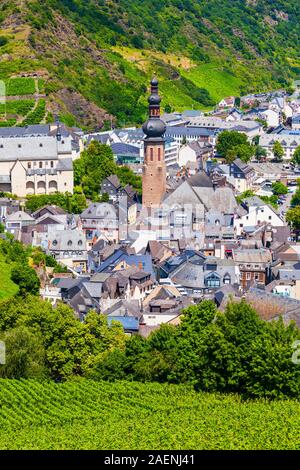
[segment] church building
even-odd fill
[[[149,118],[143,126],[143,130],[145,135],[144,144],[144,156],[143,179],[142,187],[143,191],[142,202],[144,207],[149,208],[159,207],[166,192],[166,175],[165,152],[165,142],[164,135],[166,131],[165,123],[160,118],[160,105],[161,99],[158,93],[158,80],[154,77],[151,82],[151,94],[148,100],[149,104]]]

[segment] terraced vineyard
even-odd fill
[[[128,383],[100,383],[87,380],[58,384],[53,382],[41,383],[30,380],[21,381],[2,379],[0,383],[0,449],[190,449],[300,449],[299,435],[300,431],[299,413],[300,403],[295,401],[286,401],[268,403],[263,401],[242,402],[239,397],[197,393],[187,387],[171,385]]]
[[[44,92],[44,81],[40,79],[36,79],[29,77],[18,77],[20,78],[15,78],[4,80],[5,86],[5,92],[6,98],[5,102],[1,98],[0,107],[0,127],[12,126],[19,125],[23,126],[33,124],[38,124],[44,122],[46,115],[46,102],[42,93]],[[1,93],[3,93],[2,88],[1,89]]]

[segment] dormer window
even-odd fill
[[[68,246],[72,246],[72,241],[70,239],[67,244]]]

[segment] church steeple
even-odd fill
[[[158,93],[158,81],[155,76],[151,81],[151,93],[148,99],[149,105],[149,118],[143,126],[143,130],[145,134],[144,143],[144,157],[143,180],[143,206],[148,207],[157,207],[162,201],[166,188],[165,146],[164,135],[166,131],[166,125],[160,118],[160,105],[161,99]]]
[[[151,93],[148,99],[149,107],[149,117],[148,121],[144,124],[143,128],[145,135],[146,133],[146,138],[162,138],[166,130],[165,124],[160,118],[160,105],[161,99],[158,93],[158,80],[154,77],[151,81],[150,86],[151,84]]]

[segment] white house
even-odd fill
[[[23,211],[17,211],[7,216],[5,223],[5,227],[8,232],[12,234],[16,233],[17,230],[21,230],[23,228],[22,227],[35,224],[35,219],[25,212]]]
[[[287,118],[292,117],[293,113],[292,107],[287,102],[285,97],[276,97],[270,102],[269,107],[269,109],[273,110],[279,113],[283,113],[285,114]]]
[[[230,96],[230,97],[225,98],[220,101],[218,105],[219,108],[233,108],[235,104],[235,98],[234,96]]]
[[[280,116],[279,112],[276,111],[271,109],[269,109],[262,112],[261,111],[261,116],[267,123],[268,127],[278,127],[280,123]]]
[[[285,223],[271,206],[267,204],[257,197],[255,196],[245,199],[243,202],[243,207],[247,210],[247,214],[239,217],[234,220],[234,226],[236,231],[236,235],[239,236],[246,230],[253,227],[258,227],[266,223],[270,224],[274,227],[280,227],[285,225]]]

